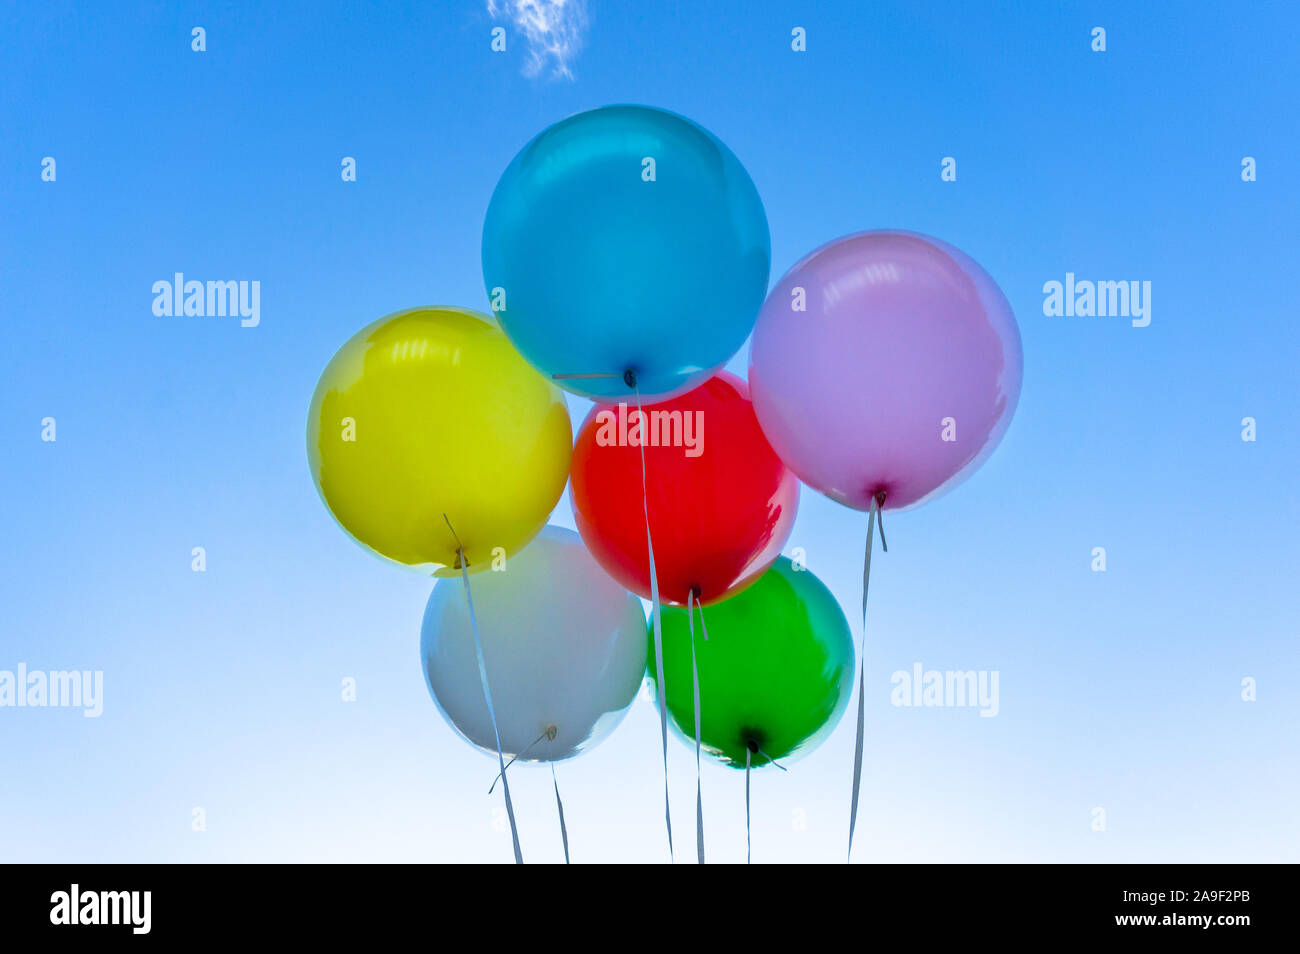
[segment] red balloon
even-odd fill
[[[647,500],[661,602],[685,604],[692,589],[702,604],[713,603],[753,582],[774,562],[790,533],[797,509],[799,481],[775,454],[759,426],[744,380],[722,371],[694,390],[659,404],[645,405],[642,418],[635,404],[596,405],[585,419],[574,447],[571,496],[577,528],[592,555],[622,586],[649,599],[650,576],[642,493],[642,441],[644,437]]]

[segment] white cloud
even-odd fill
[[[581,49],[587,24],[586,0],[487,0],[488,13],[495,19],[508,19],[527,41],[528,51],[523,70],[524,76],[535,77],[548,70],[552,76],[573,79],[570,63]]]

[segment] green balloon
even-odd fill
[[[831,592],[807,569],[796,570],[790,560],[782,556],[758,580],[737,595],[703,609],[709,638],[705,641],[695,608],[695,643],[700,689],[701,747],[734,767],[744,768],[748,747],[754,767],[810,750],[830,734],[846,707],[851,693],[855,659],[850,626]],[[664,606],[661,617],[666,704],[676,730],[693,746],[695,736],[690,632],[686,608]],[[649,676],[656,681],[652,622],[649,632]]]

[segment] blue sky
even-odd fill
[[[494,20],[485,3],[369,4],[7,4],[0,16],[0,289],[8,341],[0,356],[3,523],[1,669],[103,669],[105,713],[0,708],[0,858],[25,861],[510,860],[490,758],[463,746],[428,699],[418,659],[419,625],[430,582],[371,559],[336,528],[310,484],[302,441],[315,378],[341,342],[375,317],[422,303],[487,308],[478,262],[481,220],[497,176],[524,141],[564,115],[605,103],[640,102],[680,111],[717,133],[748,167],[771,225],[774,279],[807,251],[844,232],[894,226],[933,234],[966,250],[1000,282],[1020,321],[1026,364],[1020,408],[1001,449],[955,492],[886,522],[891,551],[873,562],[866,767],[857,859],[890,861],[1300,861],[1297,606],[1300,336],[1294,319],[1299,183],[1293,6],[1185,4],[1159,12],[1121,4],[722,3],[588,4],[579,50],[527,77],[530,44],[506,9]],[[642,698],[612,738],[560,771],[574,860],[664,860],[657,715]],[[821,748],[783,773],[758,773],[754,793],[755,861],[841,859],[854,739],[847,720]],[[854,620],[866,519],[806,491],[792,540]],[[261,282],[261,322],[153,316],[151,285],[174,274]],[[1000,672],[1000,712],[890,706],[890,673],[924,667]],[[1044,316],[1042,285],[1065,277],[1152,282],[1152,323]],[[703,777],[711,858],[743,859],[743,778],[711,764]],[[561,857],[548,772],[511,775],[526,859]],[[690,829],[693,752],[671,746],[675,816]],[[507,28],[507,53],[489,50],[493,25]],[[942,157],[957,158],[958,181],[940,181]],[[357,182],[340,181],[342,157],[357,158]],[[357,679],[357,702],[340,701],[341,678]],[[1242,157],[1256,157],[1258,181],[1241,181]],[[190,571],[194,546],[207,548],[207,572]],[[807,29],[807,52],[790,50],[794,26]],[[1257,419],[1257,441],[1241,441],[1243,417]],[[1096,546],[1107,548],[1107,572],[1090,570]],[[1107,29],[1106,52],[1090,49],[1094,26]],[[57,419],[57,441],[41,441],[43,418]],[[206,29],[206,52],[190,50],[194,26]],[[1245,677],[1257,679],[1257,702],[1240,698]],[[45,156],[57,160],[55,182],[40,178]],[[573,526],[566,497],[553,521]]]

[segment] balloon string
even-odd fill
[[[688,593],[687,606],[691,645],[696,760],[697,764],[697,854],[699,864],[705,864],[704,831],[702,805],[700,692],[694,633],[692,603],[696,591],[692,588]]]
[[[698,595],[696,599],[696,604],[699,614],[704,641],[709,640],[702,603],[699,600]]]
[[[747,858],[747,864],[752,863],[750,812],[750,777],[752,753],[748,743],[745,750],[746,751],[745,798],[746,826]]]
[[[523,863],[516,822],[506,774],[499,731],[492,700],[486,666],[473,603],[464,549],[445,512],[443,516],[457,543],[457,552],[473,635],[479,673],[485,700],[495,739],[507,813],[510,826],[515,860],[518,865]]]
[[[536,745],[544,738],[550,740],[554,740],[558,731],[556,726],[549,726],[534,740],[519,753],[515,755],[505,764],[504,768],[507,769],[518,759],[523,757]],[[493,782],[489,789],[489,795],[493,792],[496,782],[503,779],[503,773],[499,773]]]
[[[550,762],[557,805],[560,828],[564,852],[565,863],[570,865],[569,845],[563,805],[558,787],[554,762]]]
[[[784,766],[777,762],[760,747],[756,746],[757,750],[757,754],[762,755],[767,761],[767,763],[772,765],[784,772],[788,771]]]
[[[858,708],[848,845],[846,863],[851,857],[860,794],[865,718],[865,646],[867,602],[873,541],[873,529],[880,521],[879,506],[883,504],[885,493],[881,492],[872,497],[868,514],[868,529],[864,557],[862,601],[862,627],[858,663],[859,678],[858,683]],[[883,525],[881,524],[882,545],[883,541]]]
[[[668,778],[666,696],[664,673],[662,633],[660,614],[660,600],[649,519],[647,477],[644,440],[639,442],[640,449],[643,501],[648,550],[652,609],[652,618],[659,711],[660,715],[665,797],[665,818],[671,862],[673,858],[673,849]],[[644,429],[645,419],[634,371],[628,370],[624,375],[624,379],[632,388],[636,398],[638,418]]]

